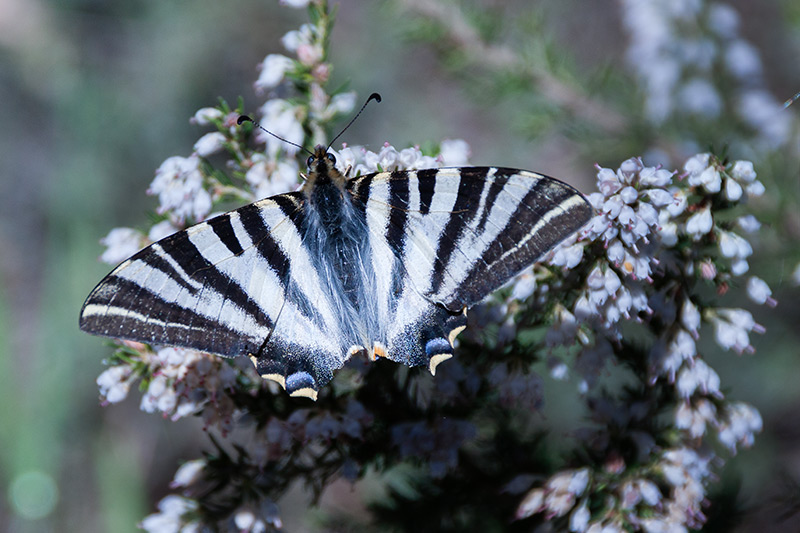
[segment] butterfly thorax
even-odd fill
[[[347,216],[344,194],[345,177],[335,168],[334,160],[325,151],[324,146],[316,146],[314,154],[309,159],[309,174],[302,190],[307,196],[310,204],[319,215],[322,223],[327,227],[334,229],[342,223],[342,218]]]

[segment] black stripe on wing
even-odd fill
[[[240,331],[233,330],[218,321],[198,314],[165,301],[157,294],[131,281],[114,276],[108,276],[90,296],[86,305],[103,305],[112,310],[132,310],[129,314],[82,315],[80,326],[84,331],[105,336],[155,344],[164,344],[196,349],[212,353],[227,355],[252,353],[259,348],[257,339],[250,339]]]
[[[469,231],[465,222],[474,217],[479,206],[485,182],[484,178],[486,174],[479,169],[466,168],[461,170],[456,199],[452,209],[451,215],[440,237],[437,247],[432,280],[430,286],[430,292],[435,293],[439,291],[447,273],[447,266],[453,254],[461,252],[456,248],[458,240],[464,232]],[[425,209],[421,202],[421,212]],[[437,177],[428,179],[441,179]],[[422,178],[421,183],[427,179]],[[478,170],[477,175],[473,171]]]
[[[255,203],[176,233],[142,250],[120,265],[98,284],[84,303],[80,320],[81,329],[91,333],[143,342],[187,347],[228,356],[255,353],[274,328],[277,315],[271,316],[265,309],[280,307],[291,262],[273,238],[263,218],[263,209],[279,209],[288,221],[300,211],[299,196],[290,194],[273,197],[274,204]],[[255,268],[269,269],[271,275],[262,277],[262,282],[269,280],[274,284],[275,298],[267,302],[258,301],[271,286],[263,286],[260,294],[251,295],[247,293]],[[240,236],[246,233],[252,243],[240,242]]]
[[[230,216],[220,216],[214,218],[208,222],[209,225],[220,240],[233,255],[240,255],[244,251],[234,231]]]
[[[188,231],[181,231],[156,243],[174,259],[191,279],[201,284],[205,290],[209,289],[219,293],[228,301],[244,311],[265,327],[272,327],[272,321],[257,302],[253,300],[235,280],[222,272],[204,256],[202,251],[197,248],[189,238]],[[146,253],[149,249],[139,253]]]
[[[559,180],[538,174],[538,178],[519,201],[508,222],[489,246],[473,263],[472,267],[450,301],[446,303],[447,307],[462,305],[470,306],[481,301],[484,297],[500,287],[526,267],[535,262],[560,242],[580,229],[591,218],[592,208],[577,190]],[[513,169],[498,168],[495,175],[507,178],[521,171]],[[487,201],[484,214],[490,210],[496,198],[491,203]]]

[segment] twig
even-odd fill
[[[627,128],[627,119],[605,106],[599,105],[577,89],[566,84],[544,69],[523,60],[509,47],[486,44],[464,17],[462,12],[457,6],[430,0],[398,0],[407,9],[439,22],[447,33],[447,37],[454,45],[463,50],[471,60],[494,70],[511,70],[527,74],[545,97],[562,108],[579,117],[598,125],[609,133],[619,133]]]

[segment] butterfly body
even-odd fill
[[[335,168],[335,159],[319,146],[309,160],[308,179],[300,191],[268,198],[178,232],[140,251],[109,274],[88,297],[81,314],[81,328],[89,333],[156,344],[183,346],[226,356],[249,355],[261,376],[280,382],[290,394],[312,397],[352,355],[363,352],[373,359],[380,356],[411,366],[425,365],[431,370],[453,354],[453,340],[466,324],[466,311],[588,221],[592,208],[576,190],[554,179],[524,171],[491,167],[474,167],[385,172],[347,179]]]

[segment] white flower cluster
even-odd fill
[[[254,85],[257,92],[262,93],[273,89],[284,83],[287,78],[308,72],[311,76],[308,104],[279,98],[268,99],[260,110],[262,125],[276,136],[270,135],[262,131],[257,132],[257,140],[267,145],[268,163],[275,165],[281,152],[291,155],[295,155],[305,140],[304,121],[311,127],[313,144],[324,144],[325,135],[321,125],[330,121],[337,116],[351,112],[355,105],[355,93],[351,92],[329,96],[322,86],[330,77],[330,65],[323,61],[327,27],[322,20],[318,25],[305,24],[299,29],[288,32],[281,40],[286,50],[297,56],[292,58],[279,54],[269,54],[260,65],[261,74]]]
[[[583,260],[585,249],[590,243],[601,242],[605,256],[593,266],[586,279],[586,285],[571,308],[559,305],[554,308],[554,323],[546,338],[548,345],[571,345],[577,335],[584,345],[589,344],[579,325],[589,322],[598,323],[611,330],[621,319],[653,312],[652,306],[659,305],[659,310],[675,309],[680,327],[660,350],[661,371],[673,380],[684,361],[690,360],[695,379],[686,378],[681,382],[712,386],[716,381],[713,372],[702,374],[703,367],[695,368],[693,361],[701,316],[694,302],[688,297],[666,300],[648,295],[653,271],[661,262],[660,253],[675,246],[681,237],[717,242],[721,259],[730,261],[730,275],[740,276],[750,268],[747,259],[752,253],[752,247],[746,238],[731,229],[717,226],[708,200],[689,206],[687,190],[673,185],[674,173],[664,169],[644,166],[638,157],[625,161],[616,171],[602,167],[597,174],[599,191],[588,196],[597,213],[580,235],[566,241],[554,250],[546,260],[552,266],[574,268]],[[721,195],[731,203],[763,195],[764,187],[757,179],[751,162],[735,161],[728,170],[708,154],[699,154],[689,159],[684,167],[687,184],[702,195]],[[718,344],[725,349],[752,351],[748,336],[751,331],[763,332],[750,313],[741,309],[720,309],[709,313],[709,319],[716,327]],[[775,305],[769,286],[760,278],[752,277],[747,281],[747,292],[755,303]],[[713,281],[718,275],[716,263],[704,257],[687,263],[682,269],[689,275],[697,268],[704,279]],[[531,273],[519,277],[513,291],[513,296],[527,296],[537,287]],[[748,232],[760,226],[751,214],[737,219],[737,225]],[[681,389],[690,395],[697,387],[687,385]],[[669,258],[671,264],[685,259],[678,256]],[[728,281],[727,273],[720,281]]]
[[[700,508],[705,498],[705,484],[711,475],[710,466],[710,457],[704,457],[690,448],[676,448],[663,451],[646,476],[636,474],[622,476],[606,473],[592,473],[587,469],[561,471],[549,479],[542,486],[530,490],[519,505],[516,514],[517,519],[525,518],[537,513],[543,513],[550,519],[569,515],[569,531],[580,533],[623,533],[631,527],[651,533],[666,533],[686,531],[688,527],[701,526],[705,519]],[[588,506],[589,496],[596,495],[594,485],[604,486],[606,510],[593,517]],[[668,488],[668,494],[663,493],[659,486]]]
[[[170,220],[165,220],[152,226],[146,235],[135,229],[122,227],[112,229],[107,236],[100,240],[100,243],[107,247],[99,259],[105,263],[115,265],[125,260],[146,246],[166,237],[178,230]]]
[[[766,90],[761,60],[755,47],[741,37],[739,29],[740,18],[736,10],[726,3],[697,0],[676,2],[669,0],[624,0],[622,4],[624,24],[630,35],[628,61],[646,89],[645,110],[650,120],[660,123],[676,113],[697,116],[711,120],[722,116],[726,106],[755,131],[760,143],[772,149],[785,145],[790,139],[792,132],[792,116],[781,112],[782,105]],[[717,88],[718,83],[713,76],[722,71],[727,78],[728,92],[734,96],[729,102]]]
[[[516,518],[521,519],[543,512],[550,516],[562,517],[575,508],[576,500],[585,493],[590,481],[590,472],[588,468],[578,470],[567,470],[560,472],[545,482],[544,486],[529,491],[517,509]],[[583,524],[583,529],[570,529],[574,531],[584,531],[589,515],[584,500],[573,513],[572,521]]]
[[[762,430],[763,424],[760,414],[754,407],[744,403],[739,402],[727,405],[725,412],[721,419],[718,430],[718,440],[733,454],[735,454],[739,445],[748,448],[752,446],[754,442],[755,434]]]
[[[643,165],[640,159],[628,159],[616,170],[602,168],[597,172],[599,191],[588,196],[597,214],[580,234],[559,246],[547,259],[550,266],[584,273],[585,281],[572,306],[559,303],[552,307],[553,324],[544,337],[548,346],[573,346],[578,339],[579,352],[570,366],[582,376],[581,390],[586,392],[603,370],[605,362],[614,358],[614,343],[623,340],[618,323],[624,319],[663,323],[651,346],[651,385],[662,379],[673,385],[680,400],[675,412],[674,426],[683,431],[687,442],[702,441],[710,432],[733,454],[739,446],[750,446],[763,425],[757,410],[747,404],[725,402],[718,374],[701,357],[696,346],[703,323],[713,329],[718,346],[740,352],[753,352],[749,334],[765,332],[746,309],[700,305],[700,298],[679,284],[665,283],[665,277],[677,274],[721,287],[721,293],[749,270],[748,259],[754,251],[747,237],[761,226],[751,214],[731,221],[716,211],[762,195],[765,191],[750,162],[738,161],[725,165],[709,154],[700,154],[688,159],[681,174]],[[568,479],[574,470],[559,473],[543,486],[530,491],[518,510],[519,517],[541,512],[552,518],[569,515],[570,531],[621,531],[630,526],[647,531],[680,531],[703,524],[700,506],[705,496],[704,482],[709,478],[709,457],[702,458],[688,447],[671,450],[653,458],[651,471],[659,471],[672,489],[668,497],[662,496],[655,479],[631,479],[611,489],[619,516],[608,511],[601,522],[592,522],[585,506],[578,503],[581,492],[558,491],[552,480]],[[753,275],[745,282],[747,293],[756,304],[776,305],[768,285]],[[513,294],[548,293],[554,275],[539,274],[544,281],[538,288],[531,272],[517,281]],[[551,364],[552,371],[563,377],[565,364]],[[633,511],[640,504],[650,508],[642,514]]]
[[[139,407],[146,412],[160,412],[174,420],[201,412],[206,426],[216,426],[224,433],[232,428],[235,406],[226,391],[232,390],[240,373],[248,370],[247,364],[242,364],[239,370],[217,357],[193,350],[169,347],[162,348],[153,353],[140,345],[141,362],[148,367],[144,373],[151,376]],[[97,382],[105,402],[116,403],[125,399],[132,383],[142,372],[137,373],[133,364],[123,364],[109,367],[98,377]]]
[[[407,170],[412,170],[450,166],[461,166],[467,164],[470,153],[469,146],[464,140],[443,140],[440,145],[440,153],[436,156],[427,156],[417,147],[411,147],[398,150],[387,142],[383,146],[380,151],[374,152],[360,146],[347,146],[345,143],[340,151],[330,150],[335,154],[337,161],[336,166],[340,172],[351,177],[382,171]]]
[[[686,401],[676,412],[676,425],[694,438],[704,436],[707,426],[716,428],[720,441],[728,442],[731,437],[723,437],[724,417],[717,413],[714,405],[704,398],[710,396],[722,399],[719,375],[699,357],[696,344],[702,320],[714,327],[716,343],[725,350],[733,349],[739,353],[754,351],[749,338],[750,333],[764,333],[764,328],[756,322],[750,312],[742,308],[706,307],[701,311],[690,296],[682,293],[672,301],[676,316],[676,325],[665,342],[655,346],[652,354],[658,365],[657,372],[675,383],[676,393]],[[730,278],[743,275],[749,270],[748,258],[753,252],[750,242],[743,236],[718,223],[711,209],[711,198],[718,196],[731,203],[758,197],[764,193],[764,187],[757,179],[752,163],[739,160],[725,167],[709,154],[698,154],[687,161],[684,168],[687,183],[702,198],[690,209],[666,223],[676,226],[672,230],[676,236],[685,236],[693,241],[716,242],[719,252],[716,260],[700,256],[685,257],[683,269],[688,275],[697,269],[702,279],[720,284],[727,284]],[[768,285],[761,278],[750,277],[745,287],[751,300],[759,304],[776,305]],[[751,214],[736,220],[736,225],[748,234],[755,231],[761,226]],[[736,441],[746,445],[752,440],[752,431],[750,439],[737,435]],[[730,263],[729,274],[719,273],[726,261]],[[749,427],[754,431],[760,429],[760,420]]]
[[[254,199],[260,199],[291,191],[298,187],[299,167],[295,158],[270,158],[267,154],[258,153],[252,157],[252,165],[246,172],[245,179],[254,192]]]
[[[650,243],[654,232],[659,226],[659,212],[662,208],[679,206],[679,201],[666,189],[672,182],[673,172],[655,167],[645,167],[640,158],[631,158],[621,164],[618,170],[600,168],[597,175],[599,192],[592,193],[588,198],[598,213],[591,221],[586,236],[591,241],[601,240],[607,250],[608,260],[624,274],[636,279],[652,281],[650,275],[655,261],[646,245]]]
[[[706,521],[701,509],[706,496],[705,485],[712,474],[710,468],[711,456],[702,456],[693,449],[683,447],[663,451],[655,468],[671,488],[669,496],[652,508],[651,513],[641,520],[642,529],[649,533],[664,533],[684,531],[688,528],[698,528]]]
[[[618,169],[599,168],[597,175],[598,191],[588,197],[597,213],[580,235],[567,240],[554,250],[546,260],[549,265],[570,269],[578,265],[583,259],[585,247],[594,242],[602,243],[606,256],[594,266],[587,277],[586,286],[580,293],[574,307],[570,310],[558,306],[553,327],[547,336],[548,344],[571,344],[580,324],[597,321],[610,330],[623,318],[628,319],[643,312],[651,312],[648,299],[641,282],[650,282],[653,269],[658,262],[653,253],[657,249],[652,241],[658,240],[660,227],[660,214],[676,207],[681,201],[666,189],[671,184],[674,173],[663,169],[644,166],[640,158],[632,158],[622,163]]]
[[[270,531],[278,530],[282,528],[282,521],[278,514],[278,509],[277,505],[270,501],[263,501],[256,504],[245,504],[235,511],[233,515],[233,521],[237,531],[244,533],[266,533]]]
[[[204,177],[199,167],[200,157],[197,153],[187,158],[176,156],[171,157],[164,161],[156,171],[156,175],[147,192],[152,195],[157,195],[159,200],[158,214],[169,213],[180,225],[188,218],[201,222],[211,211],[212,205],[212,197],[204,187]]]
[[[208,530],[207,525],[200,522],[196,516],[199,506],[198,502],[189,497],[177,495],[168,495],[159,502],[158,507],[159,512],[149,515],[138,526],[149,533],[197,533]],[[232,512],[225,522],[227,526],[225,530],[253,533],[263,533],[283,528],[277,505],[267,497],[257,502],[245,502]],[[171,489],[187,489],[190,494],[193,485],[200,481],[208,465],[204,459],[185,462],[177,471],[170,485]]]
[[[196,501],[176,495],[168,495],[158,503],[158,513],[151,514],[143,519],[138,526],[149,533],[200,533],[203,529],[203,525],[199,521],[187,520],[187,516],[197,511],[198,505]]]

